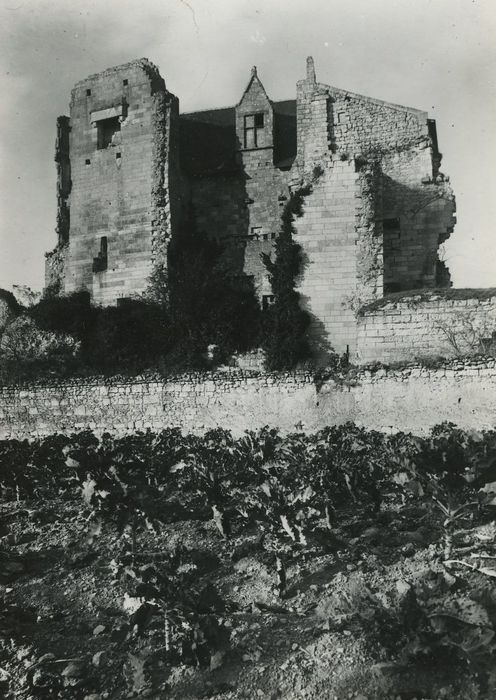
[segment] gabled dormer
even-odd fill
[[[248,151],[273,148],[273,110],[272,105],[258,76],[256,67],[252,67],[250,80],[236,109],[236,129],[238,144],[241,151]]]

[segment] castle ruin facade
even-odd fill
[[[167,246],[187,216],[194,216],[196,228],[221,244],[226,264],[234,276],[251,278],[263,307],[274,301],[261,253],[271,253],[281,226],[281,214],[290,195],[305,188],[303,215],[295,221],[296,239],[302,248],[303,266],[298,283],[302,303],[311,315],[313,336],[338,352],[357,351],[357,310],[364,304],[393,292],[449,286],[449,272],[438,257],[438,248],[454,228],[455,200],[448,181],[441,172],[435,122],[423,111],[373,99],[317,82],[312,58],[307,59],[306,77],[296,84],[296,99],[274,102],[268,97],[255,68],[237,106],[180,115],[178,99],[168,91],[157,68],[145,58],[112,68],[78,82],[71,93],[70,117],[59,117],[57,124],[57,246],[46,259],[46,284],[62,293],[88,289],[95,304],[108,305],[145,292],[152,270],[167,263]]]

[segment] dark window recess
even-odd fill
[[[111,145],[115,134],[121,131],[121,125],[118,117],[108,118],[97,122],[97,149],[104,149]]]
[[[93,260],[93,272],[96,273],[102,272],[106,270],[108,265],[107,246],[107,236],[100,237],[100,250],[97,256]]]
[[[128,79],[123,79],[123,86],[128,86]]]
[[[398,230],[400,227],[400,222],[399,218],[392,218],[388,219],[384,219],[383,222],[383,230]]]
[[[436,123],[434,119],[427,119],[428,134],[431,139],[433,147],[434,153],[437,154],[439,153],[438,146],[438,141],[437,134]]]
[[[86,165],[90,165],[91,163],[90,159],[85,159],[85,163]]]
[[[402,291],[401,284],[396,282],[390,282],[388,283],[384,283],[384,294],[389,294],[396,293],[400,291]]]
[[[116,159],[120,159],[121,158],[121,154],[122,153],[118,152],[116,154]]]
[[[91,89],[86,89],[86,96],[91,96]]]
[[[264,241],[267,241],[269,239],[269,235],[267,234],[263,234],[262,238],[263,238]]]
[[[254,148],[263,145],[264,113],[255,113],[257,114],[245,115],[244,118],[244,148]]]
[[[266,294],[262,296],[262,308],[263,310],[267,310],[268,308],[274,304],[274,295],[272,294]]]

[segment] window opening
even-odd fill
[[[91,89],[86,89],[86,96],[91,96]]]
[[[272,294],[266,294],[262,296],[262,308],[264,311],[274,304],[274,295]]]
[[[113,117],[108,119],[104,119],[97,122],[97,149],[106,149],[112,144],[114,135],[121,131],[121,125],[118,117]]]
[[[100,237],[100,249],[97,256],[93,260],[93,272],[98,273],[106,270],[108,265],[108,254],[107,256],[108,249],[107,236]]]
[[[128,79],[123,79],[123,86],[128,86]]]
[[[244,148],[255,148],[262,145],[263,143],[264,113],[257,113],[244,116]]]

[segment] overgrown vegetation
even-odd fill
[[[148,293],[143,299],[120,299],[117,306],[101,307],[93,305],[87,292],[78,292],[63,296],[47,295],[6,326],[0,342],[0,382],[15,382],[47,375],[64,376],[97,372],[108,373],[134,373],[149,368],[166,372],[178,369],[195,369],[207,366],[207,346],[216,346],[216,361],[225,361],[233,352],[243,352],[259,345],[261,311],[249,278],[234,279],[226,273],[220,246],[197,231],[189,221],[170,245],[168,265],[157,268],[151,278]]]
[[[299,363],[310,358],[310,347],[307,335],[310,318],[307,312],[301,308],[299,294],[296,290],[297,277],[302,273],[302,259],[301,246],[296,243],[293,237],[296,232],[294,222],[296,218],[302,216],[304,199],[311,191],[311,186],[306,186],[292,193],[283,210],[281,230],[276,240],[274,261],[267,253],[262,255],[263,262],[269,274],[269,279],[274,296],[274,302],[267,311],[264,323],[262,345],[266,353],[267,367],[272,370],[285,370],[293,368]]]
[[[457,357],[461,357],[481,355],[496,355],[496,318],[478,318],[471,309],[451,314],[448,321],[438,320],[434,327],[443,334],[450,348]]]
[[[0,483],[2,506],[0,525],[0,681],[5,697],[24,699],[40,697],[82,698],[92,693],[108,693],[110,698],[161,692],[172,698],[192,698],[214,690],[219,697],[239,698],[253,692],[251,670],[263,663],[258,696],[271,697],[275,683],[284,697],[296,681],[316,700],[325,690],[345,698],[358,687],[367,697],[402,697],[406,687],[418,697],[493,698],[496,691],[494,664],[496,612],[496,522],[496,432],[466,433],[447,423],[437,427],[428,438],[367,432],[351,424],[325,429],[314,435],[284,435],[268,428],[236,438],[220,428],[198,438],[174,429],[115,438],[106,433],[100,439],[89,432],[30,441],[0,441]],[[338,648],[348,643],[353,673],[348,676],[337,668]],[[284,637],[289,686],[278,674]]]
[[[208,345],[217,345],[219,358],[225,359],[235,351],[245,351],[257,346],[260,333],[260,309],[251,280],[243,277],[233,278],[227,271],[222,256],[222,249],[215,241],[209,240],[205,234],[196,231],[194,224],[190,221],[185,223],[180,233],[171,243],[169,249],[168,274],[166,282],[163,273],[155,277],[155,282],[162,295],[166,294],[176,354],[187,367],[204,363],[204,355]]]

